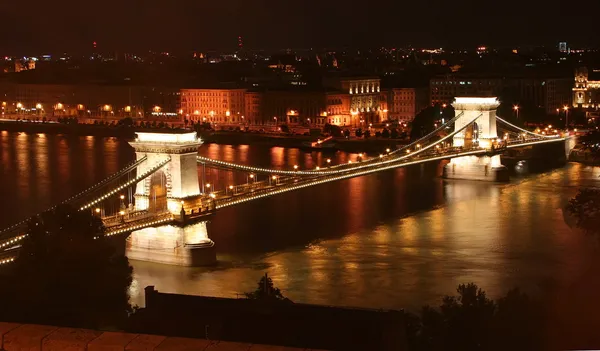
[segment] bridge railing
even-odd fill
[[[112,236],[129,232],[141,229],[160,224],[165,224],[174,220],[176,216],[166,210],[165,212],[155,213],[148,213],[145,215],[141,215],[132,220],[123,222],[117,225],[111,226],[106,229],[105,236]]]

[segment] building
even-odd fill
[[[379,77],[360,77],[329,76],[324,78],[324,86],[349,94],[350,103],[350,121],[345,125],[357,126],[380,122],[381,121],[387,119],[386,112],[387,106],[387,102],[381,91],[381,81]]]
[[[246,89],[234,88],[229,89],[181,89],[180,94],[180,113],[190,120],[197,122],[204,122],[228,124],[238,123],[242,123],[242,118],[245,114],[245,109],[246,105],[245,100]]]
[[[598,110],[600,107],[600,69],[595,69],[590,73],[587,68],[583,67],[576,70],[575,75],[575,81],[573,89],[573,108],[593,109]]]
[[[179,89],[164,87],[155,87],[131,85],[81,84],[42,84],[3,82],[0,86],[0,93],[4,114],[28,114],[48,117],[59,116],[74,116],[94,118],[103,117],[111,117],[118,118],[129,117],[136,118],[153,117],[173,119],[178,119]]]
[[[6,107],[5,113],[32,114],[59,116],[77,116],[96,117],[100,116],[131,117],[143,117],[145,113],[145,95],[144,88],[139,86],[117,85],[71,84],[37,84],[5,83],[1,88],[4,92]],[[155,105],[150,102],[147,107],[147,112],[151,112]]]
[[[326,93],[326,103],[325,114],[317,118],[317,123],[321,125],[328,123],[333,125],[344,126],[352,125],[351,102],[350,95],[344,92],[339,92],[334,91]]]
[[[261,115],[263,121],[271,121],[274,123],[280,123],[308,125],[316,124],[319,116],[326,116],[326,92],[320,89],[313,89],[305,87],[290,88],[274,90],[265,90],[262,94]]]
[[[388,95],[388,119],[397,120],[405,122],[409,122],[413,120],[415,116],[429,105],[429,93],[427,88],[394,88],[389,90]]]
[[[244,115],[241,116],[242,124],[258,125],[266,122],[261,114],[262,108],[262,93],[257,91],[246,91],[244,95],[245,107]]]
[[[548,114],[555,114],[557,110],[571,104],[572,92],[572,79],[565,77],[553,77],[533,75],[493,76],[450,74],[430,79],[430,104],[451,104],[456,96],[473,96],[477,97],[496,96],[528,104],[543,109]]]
[[[562,53],[567,53],[568,51],[568,49],[567,42],[559,42],[559,51]]]
[[[430,79],[430,103],[434,105],[451,104],[456,96],[498,96],[502,90],[503,84],[503,78],[470,77],[457,75],[445,75]]]

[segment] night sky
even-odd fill
[[[151,50],[234,49],[238,35],[242,35],[247,48],[292,48],[395,45],[446,46],[555,44],[558,40],[565,40],[576,45],[595,45],[600,31],[596,21],[600,13],[600,0],[565,1],[561,0],[532,1],[526,0],[454,0],[450,1],[432,0],[362,0],[345,1],[334,0],[277,1],[273,0],[218,0],[214,1],[192,0],[30,0],[26,2],[5,0],[0,8],[0,52],[85,50],[91,48],[91,41],[97,41],[101,50]]]

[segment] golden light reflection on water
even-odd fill
[[[292,300],[301,302],[388,308],[415,308],[425,303],[438,304],[441,295],[454,293],[457,284],[474,281],[494,297],[515,286],[534,290],[545,284],[567,284],[584,263],[590,245],[586,237],[572,231],[562,219],[562,203],[576,192],[579,185],[600,186],[600,168],[570,165],[553,173],[529,176],[505,185],[463,181],[442,181],[423,168],[405,169],[322,186],[267,200],[227,212],[227,218],[216,217],[211,237],[216,239],[221,264],[217,267],[192,269],[134,262],[134,284],[131,289],[134,303],[143,304],[143,287],[154,284],[159,291],[234,297],[244,292],[254,290],[258,280],[266,271]],[[120,141],[108,139],[91,143],[80,138],[26,136],[1,133],[2,162],[15,163],[17,177],[3,179],[2,194],[10,192],[15,200],[10,210],[15,218],[31,201],[31,183],[43,184],[50,179],[58,179],[49,190],[55,197],[67,196],[69,184],[90,185],[86,169],[92,157],[95,177],[101,179],[129,161],[118,146]],[[341,153],[326,155],[279,148],[206,145],[199,152],[239,163],[270,165],[283,168],[298,162],[304,167],[311,167],[330,157],[337,163],[344,163],[354,156]],[[54,166],[32,172],[31,166],[51,161]],[[224,245],[225,236],[243,248],[236,251]],[[222,172],[215,175],[225,183],[232,180],[230,173]],[[68,152],[77,147],[84,149],[79,152]],[[89,149],[99,150],[93,158]],[[226,227],[218,222],[236,223]],[[47,153],[39,148],[53,148]]]
[[[15,154],[16,162],[17,179],[18,195],[20,199],[20,202],[26,202],[30,199],[31,193],[30,183],[31,181],[30,157],[31,149],[27,144],[30,136],[24,133],[20,133],[17,137]]]
[[[48,198],[50,195],[50,188],[52,185],[50,179],[50,170],[51,166],[49,160],[49,147],[48,140],[44,134],[37,134],[37,138],[35,140],[35,159],[36,171],[39,175],[36,175],[36,183],[38,190],[38,197],[44,198]]]

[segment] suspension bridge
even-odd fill
[[[444,176],[448,178],[499,181],[509,180],[507,169],[500,163],[500,154],[508,149],[568,141],[570,137],[556,133],[552,135],[540,134],[523,129],[496,116],[497,98],[466,98],[456,98],[454,105],[456,116],[425,136],[396,150],[388,149],[372,158],[361,155],[355,161],[334,165],[330,161],[313,169],[302,169],[296,165],[289,169],[274,169],[240,164],[199,156],[197,152],[202,143],[195,132],[156,133],[140,132],[131,144],[136,153],[136,160],[113,175],[61,203],[71,205],[82,211],[90,211],[102,219],[106,236],[123,236],[126,241],[126,253],[129,258],[177,265],[196,266],[214,263],[216,259],[215,244],[209,237],[206,223],[218,210],[318,185],[433,161],[449,160],[444,169]],[[10,263],[18,258],[20,244],[27,236],[27,224],[38,217],[33,216],[0,231],[0,265]],[[199,181],[198,166],[246,174],[248,181],[244,184],[222,186],[220,190],[213,184]],[[133,203],[125,205],[122,193],[127,190],[133,193]],[[107,213],[106,203],[120,200],[120,205],[111,213]]]

